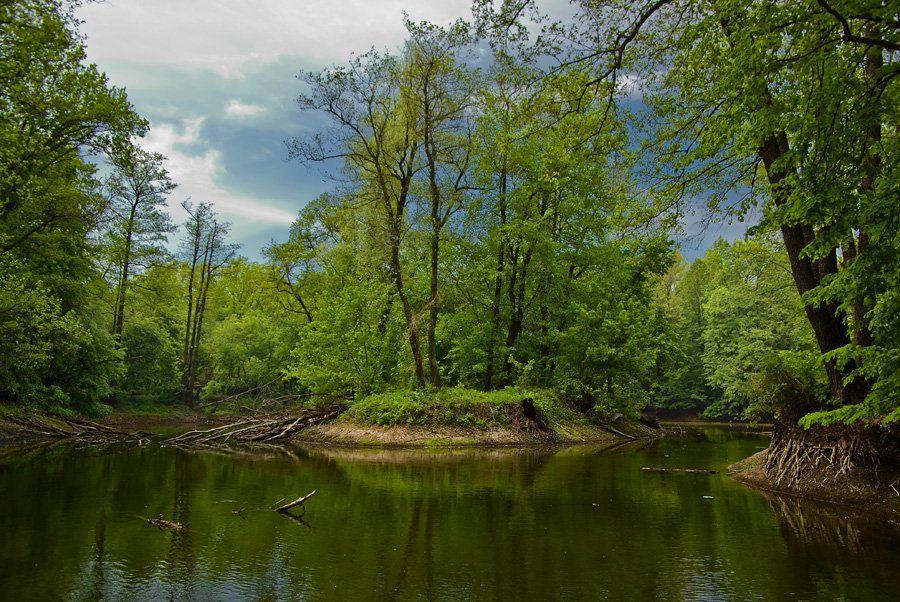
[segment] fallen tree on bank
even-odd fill
[[[13,424],[24,433],[46,439],[53,439],[60,440],[69,439],[92,445],[108,444],[122,442],[130,442],[142,445],[150,441],[151,434],[142,431],[128,432],[115,429],[102,424],[79,418],[63,418],[43,416],[33,417],[14,417],[6,418],[7,422]]]
[[[194,430],[163,440],[164,444],[197,445],[220,444],[230,442],[257,443],[266,443],[286,440],[299,431],[334,419],[347,408],[339,403],[324,407],[308,408],[281,415],[249,416],[228,424],[204,430]]]

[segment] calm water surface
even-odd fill
[[[643,472],[643,466],[722,469],[766,446],[766,437],[722,429],[701,429],[646,444],[628,444],[611,449],[565,448],[554,453],[497,451],[318,451],[274,449],[238,455],[187,451],[156,446],[99,451],[58,448],[0,459],[0,598],[15,600],[204,600],[577,599],[766,600],[799,599],[896,600],[900,591],[900,532],[876,518],[846,518],[847,511],[755,493],[723,475]],[[316,489],[300,522],[270,510],[282,498],[292,499]],[[143,517],[160,515],[187,525],[183,531],[171,532],[148,526]]]

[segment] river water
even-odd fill
[[[0,598],[14,600],[292,600],[493,599],[516,600],[666,600],[896,599],[900,589],[900,532],[881,518],[850,516],[846,509],[762,495],[721,474],[728,465],[765,447],[767,437],[735,430],[702,428],[648,443],[631,443],[613,448],[571,447],[552,452],[495,450],[415,451],[270,449],[232,453],[187,451],[155,445],[102,450],[62,447],[8,455],[0,461]],[[270,510],[281,499],[289,501],[313,490],[318,491],[295,520]],[[710,468],[721,472],[715,475],[643,471],[644,467]],[[185,525],[180,531],[159,530],[145,521],[158,515]]]

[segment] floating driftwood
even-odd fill
[[[282,505],[275,509],[275,511],[283,513],[287,513],[291,509],[298,506],[302,506],[303,503],[312,497],[316,494],[316,490],[313,491],[287,504]]]
[[[330,420],[338,416],[345,406],[340,405],[332,405],[322,408],[310,408],[294,412],[289,415],[258,417],[248,417],[228,424],[205,430],[193,430],[165,440],[163,443],[189,445],[201,445],[233,441],[246,443],[251,442],[263,443],[287,439],[298,431]]]
[[[164,518],[161,515],[156,518],[147,518],[148,523],[157,527],[160,529],[175,530],[181,530],[185,527],[181,523],[170,521]]]
[[[643,470],[653,472],[671,472],[688,473],[711,474],[715,474],[719,471],[708,469],[699,469],[677,468],[644,467]]]

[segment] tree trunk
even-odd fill
[[[506,349],[504,357],[504,371],[506,383],[511,381],[512,366],[510,361],[511,351],[515,345],[524,325],[526,282],[527,271],[532,255],[532,251],[530,247],[525,254],[518,275],[515,275],[516,270],[514,265],[514,275],[511,280],[509,294],[511,305],[511,314],[506,337]]]
[[[811,242],[812,230],[808,225],[783,225],[781,230],[796,286],[801,296],[816,288],[823,277],[836,270],[836,264],[821,262],[817,265],[807,257],[802,256],[803,249]],[[846,327],[834,308],[822,303],[811,305],[804,302],[804,309],[813,330],[818,347],[823,355],[847,345],[849,341]],[[788,174],[784,167],[775,165],[789,150],[788,140],[784,132],[779,132],[764,140],[759,152],[764,164],[776,206],[783,206],[788,201],[788,191],[784,182]],[[832,395],[846,404],[861,402],[868,392],[859,378],[844,386],[843,380],[856,366],[855,362],[850,362],[842,369],[837,366],[835,360],[824,362]]]
[[[440,376],[436,352],[436,326],[438,315],[438,284],[439,248],[442,225],[442,221],[440,213],[441,203],[440,191],[437,183],[436,162],[436,154],[430,132],[430,123],[426,118],[426,135],[424,143],[428,165],[429,179],[429,186],[431,197],[431,220],[432,224],[430,258],[430,276],[429,319],[427,337],[430,379],[432,386],[440,387]]]
[[[416,328],[415,319],[412,312],[408,298],[405,293],[399,256],[400,238],[400,224],[396,221],[403,215],[401,210],[398,216],[392,221],[390,234],[391,254],[391,276],[394,283],[397,295],[401,302],[407,327],[407,339],[409,343],[414,365],[414,369],[417,383],[420,387],[424,387],[426,383],[423,360]]]
[[[504,163],[500,173],[499,197],[498,201],[500,218],[500,238],[495,276],[493,300],[491,310],[492,322],[486,350],[486,368],[483,386],[484,390],[491,390],[493,386],[493,379],[496,341],[500,328],[501,306],[505,257],[507,250],[507,241],[505,228],[506,222],[506,210],[507,176],[506,163],[504,158]]]
[[[194,401],[191,378],[191,367],[194,362],[193,356],[194,290],[194,284],[196,277],[197,264],[200,258],[202,227],[198,216],[194,220],[193,245],[188,282],[187,310],[182,361],[182,372],[180,398],[183,404],[193,407]]]
[[[128,221],[126,225],[126,234],[121,267],[119,284],[117,288],[117,293],[113,327],[113,334],[117,344],[121,345],[121,340],[124,328],[124,315],[128,282],[130,274],[130,269],[134,223],[135,219],[136,204],[132,204],[131,210]]]

